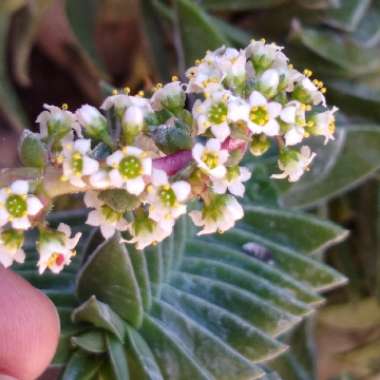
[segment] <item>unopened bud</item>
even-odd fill
[[[22,135],[20,140],[19,147],[19,156],[21,161],[23,165],[27,166],[32,167],[42,168],[46,166],[48,156],[47,149],[46,145],[42,142],[39,134],[33,133],[27,130],[25,130]]]
[[[260,156],[267,152],[271,145],[271,143],[269,139],[266,135],[262,134],[260,135],[253,135],[252,140],[250,146],[250,151],[252,155],[256,156]]]

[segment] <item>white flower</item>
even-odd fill
[[[258,81],[258,89],[263,93],[271,97],[276,94],[280,82],[280,78],[278,70],[273,69],[268,69],[261,75],[259,80]]]
[[[204,92],[211,93],[218,90],[220,90],[224,87],[220,84],[223,81],[224,75],[220,67],[216,64],[218,57],[219,50],[214,51],[208,51],[205,57],[194,66],[190,68],[186,71],[186,75],[188,80],[187,92],[193,92],[197,93]]]
[[[99,167],[99,163],[95,160],[89,157],[88,153],[91,151],[91,139],[79,139],[73,142],[68,142],[64,144],[62,153],[63,161],[63,179],[68,180],[73,185],[82,189],[87,184],[83,181],[83,177],[92,175],[98,171]]]
[[[253,91],[249,98],[249,110],[245,113],[245,118],[247,122],[247,126],[253,134],[260,134],[262,133],[268,136],[274,136],[279,134],[280,128],[278,121],[276,119],[280,114],[282,107],[280,103],[274,101],[270,102],[258,91]]]
[[[203,134],[210,128],[213,134],[219,141],[223,142],[231,133],[229,125],[229,101],[230,93],[226,91],[213,92],[205,101],[198,100],[194,103],[193,110],[193,114],[198,126],[198,135]]]
[[[324,144],[327,144],[329,140],[334,140],[334,134],[336,129],[335,122],[335,118],[334,113],[338,111],[338,107],[333,107],[332,109],[315,115],[308,121],[307,125],[310,131],[314,135],[323,136],[325,137]]]
[[[192,220],[195,225],[204,228],[197,235],[209,234],[217,232],[223,233],[225,231],[233,227],[236,221],[240,219],[245,215],[242,207],[232,195],[223,195],[215,194],[207,205],[204,206],[202,211],[191,211],[189,214]]]
[[[162,110],[164,108],[172,109],[179,108],[183,108],[185,101],[185,93],[183,87],[184,85],[179,81],[174,81],[169,83],[162,87],[156,90],[151,98],[151,102],[153,110],[156,111]]]
[[[107,123],[106,119],[95,107],[88,105],[84,105],[77,110],[75,114],[80,124],[86,129],[88,134],[92,137],[100,133],[104,133],[107,127]]]
[[[15,261],[19,263],[23,263],[25,259],[25,253],[22,247],[24,240],[24,234],[23,232],[11,229],[8,229],[0,232],[0,262],[5,268],[10,267],[13,263]]]
[[[86,224],[93,226],[99,226],[102,234],[105,239],[108,239],[113,236],[116,231],[124,231],[128,229],[128,224],[124,217],[122,213],[116,211],[107,205],[98,198],[97,193],[93,191],[90,191],[85,193],[84,199],[85,205],[90,208],[95,208],[88,215],[86,222]]]
[[[281,47],[273,43],[271,44],[266,44],[264,40],[252,40],[251,42],[245,50],[247,58],[251,58],[255,71],[263,71],[270,67],[275,68],[280,68],[287,67],[288,59],[282,52],[283,47]]]
[[[300,73],[298,78],[296,80],[295,87],[292,96],[297,100],[303,103],[310,103],[316,105],[323,104],[321,105],[326,106],[326,101],[325,97],[317,86],[309,78],[304,75]]]
[[[145,185],[144,176],[150,176],[152,169],[152,159],[146,155],[146,153],[137,147],[127,146],[122,149],[115,152],[106,159],[106,162],[112,169],[109,174],[111,186],[118,188],[125,188],[130,194],[139,195],[144,191]]]
[[[284,172],[280,174],[274,174],[270,177],[280,179],[288,178],[289,182],[294,182],[298,181],[313,160],[316,154],[311,152],[310,148],[307,146],[302,146],[300,151],[288,149],[284,150],[280,153],[280,157],[278,161],[279,168]]]
[[[160,222],[157,222],[145,215],[146,214],[141,213],[136,215],[135,219],[130,228],[130,232],[132,236],[132,239],[125,242],[129,243],[136,244],[136,249],[141,250],[150,245],[153,244],[159,243],[171,234],[174,225],[174,221],[170,224],[166,223],[163,227]]]
[[[136,128],[140,131],[144,123],[144,112],[142,108],[135,106],[131,106],[126,109],[126,110],[123,117],[123,121],[122,121],[125,126],[128,126]]]
[[[216,139],[211,139],[207,141],[206,146],[205,146],[200,143],[195,144],[192,150],[192,155],[198,166],[201,170],[213,178],[222,178],[226,173],[226,169],[224,165],[227,160],[229,155],[228,151],[221,148],[220,142]]]
[[[223,77],[226,77],[228,80],[233,82],[234,79],[241,81],[245,79],[246,73],[246,57],[245,52],[241,50],[239,51],[233,48],[224,48],[225,50],[219,53],[216,57],[216,64],[219,69],[223,74]],[[217,50],[220,51],[220,49]]]
[[[111,184],[108,171],[101,169],[99,169],[99,170],[90,176],[89,181],[91,186],[96,189],[105,189],[110,188]]]
[[[58,134],[61,138],[70,133],[72,133],[73,129],[80,138],[82,135],[80,126],[78,123],[74,114],[66,109],[62,109],[58,107],[51,105],[44,104],[44,108],[47,109],[43,111],[37,116],[36,122],[40,124],[40,131],[41,137],[45,138],[54,134]]]
[[[282,122],[282,130],[284,130],[285,144],[286,146],[290,146],[295,145],[301,142],[305,136],[305,132],[304,128],[306,124],[305,117],[305,105],[304,105],[297,101],[291,101],[283,108],[281,112],[279,117]]]
[[[103,110],[108,110],[114,107],[117,113],[122,116],[124,112],[127,108],[132,106],[140,108],[143,112],[145,114],[152,111],[152,109],[149,100],[143,97],[139,96],[132,96],[125,94],[119,94],[117,95],[113,95],[106,98],[102,104],[100,108]]]
[[[41,202],[36,196],[28,195],[29,187],[28,182],[23,180],[17,180],[8,188],[4,188],[0,190],[0,227],[10,222],[13,228],[25,230],[31,227],[31,223],[28,217],[37,215],[43,207]]]
[[[148,189],[148,195],[147,200],[149,204],[149,217],[153,220],[160,223],[161,226],[167,229],[172,228],[173,222],[178,217],[186,212],[186,205],[182,203],[185,202],[189,195],[191,190],[190,184],[185,181],[177,181],[173,183],[169,183],[167,173],[161,170],[153,169],[151,181],[152,185]]]
[[[247,181],[251,178],[251,172],[247,168],[243,167],[236,166],[232,166],[227,168],[226,175],[222,178],[213,180],[213,191],[219,194],[224,194],[227,190],[232,194],[236,196],[243,197],[245,190],[243,183]]]
[[[37,247],[39,254],[39,260],[37,264],[39,269],[39,273],[41,274],[48,268],[54,273],[58,273],[63,269],[65,265],[69,265],[71,263],[71,259],[76,253],[74,250],[81,236],[81,233],[76,233],[74,237],[71,238],[71,230],[69,226],[63,223],[60,223],[56,231],[46,230],[40,232],[40,237],[37,243]]]

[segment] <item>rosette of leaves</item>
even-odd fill
[[[205,238],[197,237],[185,218],[178,220],[174,235],[159,244],[143,251],[135,250],[131,245],[120,243],[119,234],[99,245],[97,231],[83,224],[86,211],[52,214],[50,223],[67,222],[76,230],[82,230],[84,237],[72,264],[58,276],[52,274],[38,275],[35,269],[36,254],[29,252],[26,264],[19,266],[18,272],[46,293],[58,308],[62,324],[61,341],[53,364],[62,368],[61,379],[171,379],[237,379],[276,378],[269,365],[271,360],[285,352],[288,347],[278,338],[309,315],[324,301],[319,293],[345,283],[345,277],[319,261],[319,253],[327,247],[340,241],[346,236],[346,231],[336,225],[309,215],[278,208],[270,183],[258,180],[249,184],[248,194],[264,194],[258,206],[253,206],[251,201],[246,202],[244,220],[230,232]]]

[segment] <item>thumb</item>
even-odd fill
[[[33,287],[21,277],[0,265],[0,364],[0,380],[34,380],[44,371],[51,361],[57,348],[59,336],[59,319],[55,308],[51,301],[41,292]]]

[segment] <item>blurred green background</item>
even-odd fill
[[[283,379],[380,379],[380,373],[380,193],[379,183],[380,147],[380,0],[172,0],[1,0],[0,6],[0,168],[17,166],[17,139],[23,128],[36,129],[34,121],[45,103],[59,105],[66,102],[72,110],[84,103],[99,105],[104,94],[105,84],[120,87],[129,86],[134,93],[142,89],[148,93],[156,82],[169,80],[172,75],[183,75],[184,69],[208,50],[225,44],[243,48],[251,38],[262,38],[285,46],[285,52],[298,69],[308,68],[326,84],[328,103],[339,106],[337,140],[320,150],[319,158],[309,173],[297,185],[275,184],[283,206],[306,209],[322,217],[334,220],[351,231],[351,237],[328,254],[329,263],[349,277],[349,285],[328,294],[328,301],[316,317],[293,335],[293,359],[283,362],[279,369]]]

